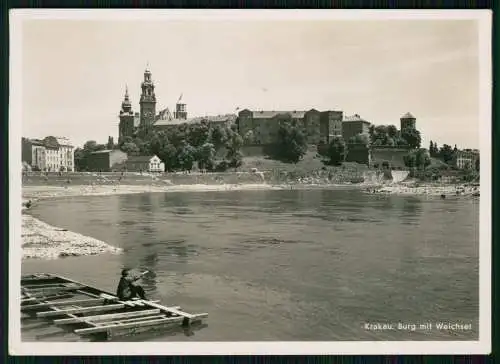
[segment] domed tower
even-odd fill
[[[124,137],[128,136],[132,137],[134,133],[134,114],[131,103],[129,98],[128,89],[127,85],[126,87],[125,95],[121,105],[121,109],[119,115],[120,122],[119,125],[119,141],[121,141]]]
[[[144,79],[141,85],[142,92],[140,99],[140,127],[147,127],[152,126],[155,120],[156,110],[156,99],[154,91],[155,86],[152,80],[151,73],[148,66],[144,73]]]
[[[182,100],[183,95],[181,94],[180,98],[179,99],[176,104],[175,119],[178,119],[187,120],[187,112],[186,105]]]
[[[406,129],[416,129],[416,118],[409,112],[405,113],[400,119],[400,125],[401,131],[405,130]]]

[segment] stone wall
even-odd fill
[[[405,167],[404,161],[404,157],[408,154],[410,150],[409,148],[393,147],[386,147],[378,146],[371,148],[371,161],[372,165],[377,163],[381,164],[384,161],[388,161],[392,167],[401,168]]]
[[[348,152],[346,158],[346,162],[353,162],[361,164],[370,165],[371,158],[370,150],[366,145],[362,144],[348,144],[347,147]]]

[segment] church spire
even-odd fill
[[[128,89],[128,85],[126,85],[126,87],[124,99],[122,103],[122,111],[129,112],[131,111],[132,107],[129,97]]]
[[[125,101],[129,101],[128,86],[126,83],[125,97],[124,98]]]

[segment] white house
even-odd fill
[[[127,171],[147,172],[151,172],[156,173],[165,171],[165,166],[158,156],[155,155],[151,156],[130,156],[125,163]]]

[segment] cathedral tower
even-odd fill
[[[146,129],[153,125],[155,121],[156,111],[156,99],[154,91],[154,84],[152,80],[150,71],[147,67],[144,73],[144,79],[141,85],[142,92],[140,99],[140,124],[141,128]]]
[[[125,137],[130,136],[131,138],[134,134],[134,114],[131,103],[129,97],[128,90],[127,86],[126,89],[124,99],[121,105],[121,109],[119,115],[120,122],[119,125],[119,142]]]

